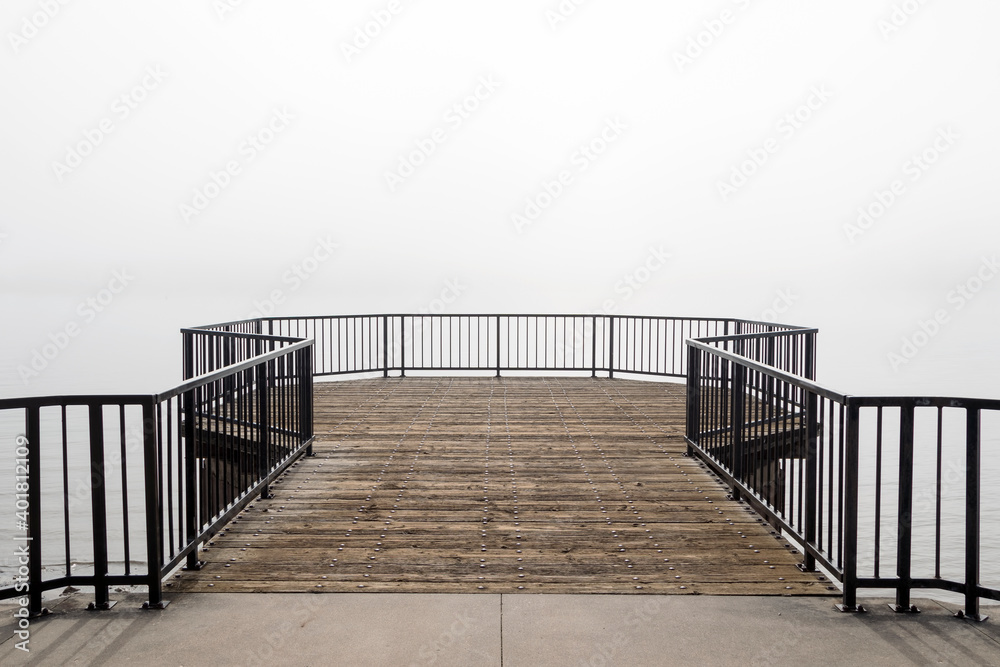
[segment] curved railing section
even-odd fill
[[[437,315],[375,314],[254,319],[185,329],[185,376],[215,368],[253,352],[249,341],[262,336],[268,341],[315,340],[314,375],[321,376],[373,373],[404,376],[408,372],[476,371],[499,373],[523,371],[544,372],[574,371],[613,376],[617,373],[684,378],[687,366],[687,339],[715,339],[724,350],[737,345],[748,357],[806,377],[815,377],[815,329],[741,319],[578,314],[441,314]]]

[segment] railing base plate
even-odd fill
[[[807,572],[811,573],[816,571],[815,567],[809,567],[803,562],[801,563],[797,563],[796,566],[801,572]]]
[[[194,566],[186,566],[182,568],[185,571],[199,571],[205,566],[206,562],[198,560]]]
[[[108,601],[100,605],[94,602],[89,603],[87,607],[87,611],[106,611],[112,609],[117,603],[117,601]]]
[[[836,604],[835,607],[837,610],[843,613],[867,613],[868,610],[862,605],[858,604],[851,606],[846,605],[842,604]]]
[[[169,601],[164,600],[157,603],[153,604],[147,601],[142,604],[141,609],[146,610],[163,610],[169,605]]]
[[[956,618],[978,622],[983,622],[987,620],[990,616],[983,614],[968,614],[963,610],[958,610],[954,615]]]
[[[44,617],[49,616],[52,612],[47,608],[43,607],[39,612],[30,612],[28,616],[29,619],[35,619]]]
[[[910,613],[915,614],[920,612],[919,608],[912,604],[907,606],[900,605],[894,604],[889,604],[888,607],[896,613]]]

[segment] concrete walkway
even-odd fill
[[[1000,665],[1000,615],[982,624],[955,619],[939,602],[920,601],[920,615],[896,615],[881,601],[868,600],[871,612],[860,616],[835,613],[832,600],[819,598],[625,595],[272,594],[176,594],[166,611],[141,611],[139,597],[124,599],[110,612],[87,612],[84,596],[60,598],[49,603],[53,615],[30,622],[30,654],[16,649],[11,606],[2,607],[0,664],[77,665],[437,665],[699,665],[712,664],[787,665],[834,664],[923,665]]]

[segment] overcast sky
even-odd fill
[[[417,311],[445,307],[445,312],[595,312],[763,317],[821,327],[827,359],[852,359],[825,367],[838,389],[850,390],[851,374],[868,367],[894,391],[911,385],[960,393],[972,374],[1000,373],[995,347],[1000,284],[996,274],[1000,77],[999,6],[987,1],[847,0],[835,3],[750,0],[692,2],[382,0],[361,2],[182,0],[167,2],[6,0],[0,10],[0,304],[3,310],[0,395],[51,393],[91,385],[114,390],[118,370],[85,386],[78,376],[102,368],[147,368],[152,384],[129,380],[128,389],[158,390],[179,371],[179,326],[234,319],[269,310],[279,315]],[[23,383],[17,372],[39,348],[73,324],[81,331],[40,376]],[[935,318],[940,324],[912,360],[894,369],[889,357]],[[956,378],[927,377],[955,354]],[[105,290],[115,297],[99,309],[84,305]]]

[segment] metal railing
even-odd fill
[[[0,598],[29,597],[29,614],[43,615],[42,593],[68,586],[94,587],[93,609],[110,609],[109,588],[131,584],[148,587],[148,608],[163,608],[162,579],[183,561],[196,569],[198,547],[255,498],[267,492],[269,484],[298,457],[310,451],[313,437],[312,377],[312,340],[293,341],[233,332],[221,349],[238,353],[230,358],[212,356],[216,350],[204,347],[206,366],[185,366],[205,371],[169,391],[154,395],[100,396],[65,396],[0,400],[0,418],[24,425],[16,441],[18,460],[18,526],[25,530],[26,567],[15,576],[13,585],[0,589]]]
[[[857,590],[864,588],[895,588],[897,611],[916,611],[909,598],[913,589],[940,589],[964,595],[963,617],[981,619],[979,599],[1000,600],[1000,590],[982,586],[980,581],[981,477],[982,414],[1000,415],[1000,401],[956,398],[862,397],[845,395],[759,361],[765,335],[748,351],[745,338],[689,340],[687,440],[690,452],[700,457],[732,487],[734,496],[744,500],[802,546],[803,569],[812,571],[818,563],[843,585],[843,611],[858,611]],[[934,473],[916,485],[914,461],[918,446],[929,454]],[[960,519],[961,534],[942,539],[949,526],[941,511],[947,504]],[[964,480],[944,481],[946,457]],[[929,548],[914,550],[914,530],[922,531]],[[953,577],[941,575],[946,566],[951,566]],[[886,563],[895,574],[885,575]]]
[[[0,417],[13,415],[25,425],[17,445],[25,451],[25,524],[31,544],[26,582],[32,613],[42,613],[42,592],[65,586],[94,586],[94,608],[108,608],[110,585],[147,585],[150,608],[163,606],[161,580],[180,563],[198,568],[197,549],[259,494],[294,460],[311,449],[313,434],[313,377],[366,373],[451,372],[572,372],[687,378],[687,440],[690,452],[702,458],[741,497],[802,546],[805,570],[822,566],[844,586],[843,609],[856,609],[859,588],[896,588],[898,609],[908,609],[913,588],[936,588],[965,594],[965,617],[979,618],[979,598],[1000,599],[1000,591],[979,584],[982,414],[1000,414],[1000,401],[933,398],[868,398],[847,396],[816,384],[816,329],[738,319],[565,314],[400,315],[396,314],[254,319],[182,330],[184,384],[158,395],[27,398],[0,400]],[[942,508],[954,500],[942,481],[945,454],[964,471],[961,500],[963,567],[959,577],[944,573],[950,563]],[[915,498],[930,514],[934,545],[928,555],[913,548]],[[915,491],[915,448],[926,441],[936,459],[936,481]],[[80,457],[91,474],[83,489],[70,486],[69,470]],[[62,489],[56,513],[42,507],[42,486]],[[53,553],[63,564],[55,577],[42,570]],[[0,599],[24,595],[22,586],[0,588]],[[80,562],[93,563],[91,574],[72,570]],[[883,575],[886,561],[895,565],[895,576]],[[859,535],[870,536],[869,544],[859,550]]]
[[[780,324],[738,319],[579,314],[443,314],[437,315],[377,314],[359,315],[270,318],[225,323],[185,330],[185,374],[241,357],[225,332],[255,333],[271,337],[278,344],[310,338],[316,342],[314,374],[318,376],[370,373],[382,374],[433,371],[479,371],[499,374],[506,371],[576,371],[613,376],[615,372],[680,378],[686,375],[687,352],[684,343],[687,339],[788,332],[760,346],[759,354],[777,367],[812,377],[814,370],[814,330]],[[748,337],[747,350],[755,344]]]

